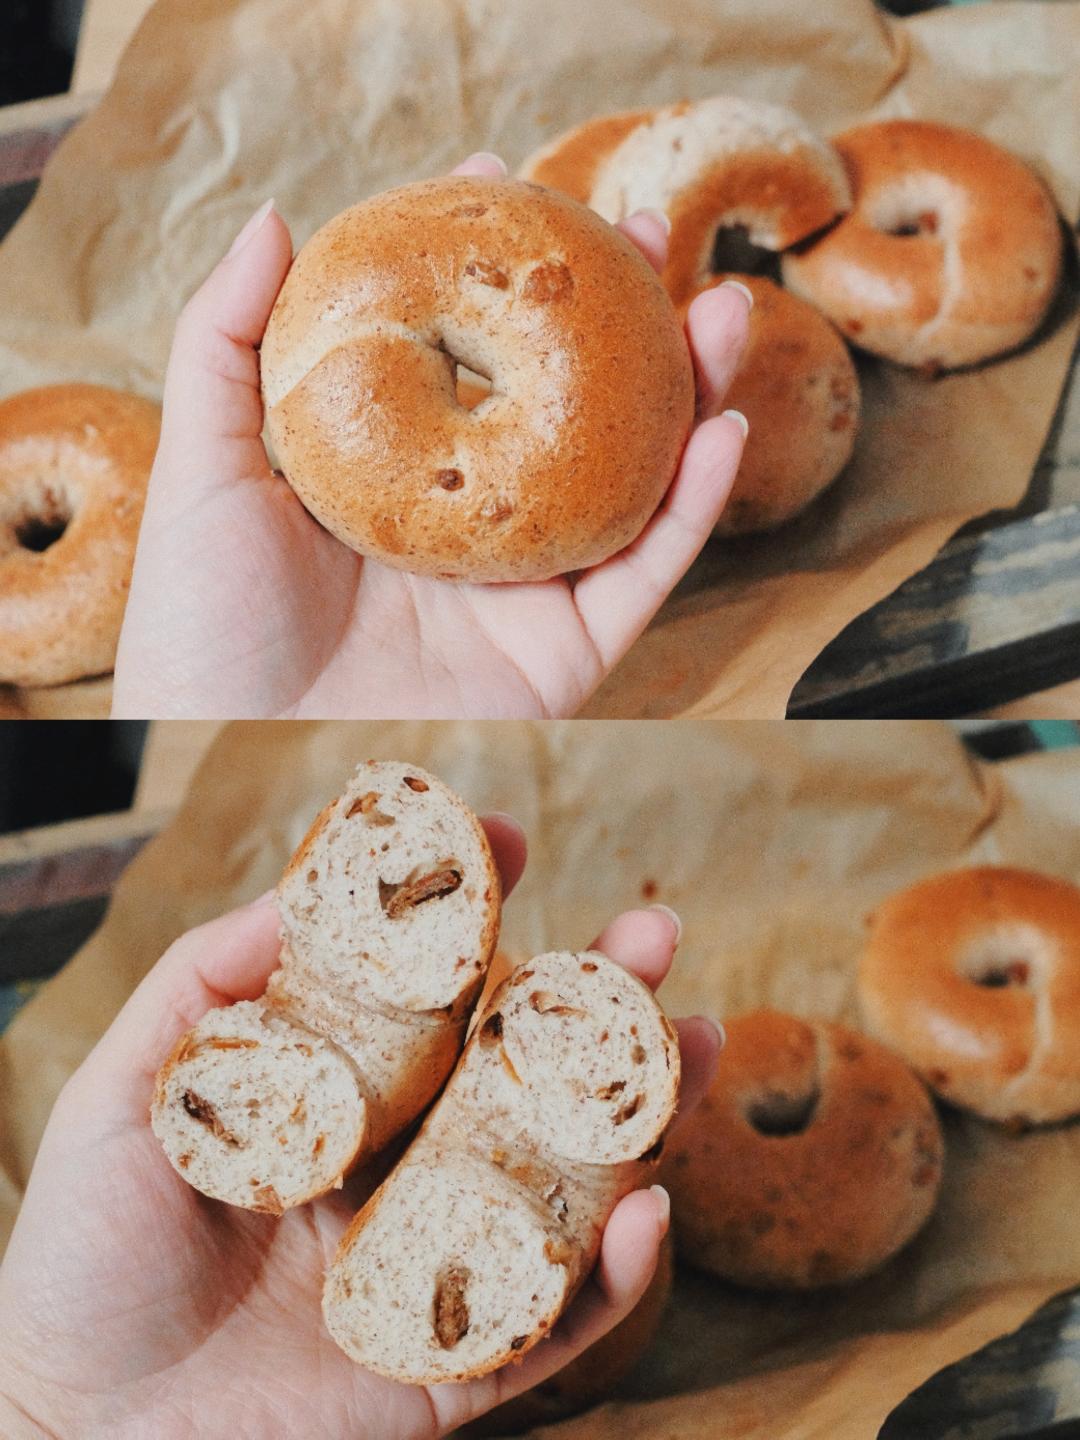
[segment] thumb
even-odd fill
[[[291,239],[285,224],[269,200],[256,212],[238,234],[230,250],[188,302],[177,323],[165,382],[161,439],[151,489],[178,497],[185,501],[244,479],[269,477],[270,467],[261,438],[263,415],[257,350],[278,292],[292,260]]]

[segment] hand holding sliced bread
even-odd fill
[[[410,1384],[462,1380],[490,1372],[525,1352],[552,1329],[596,1261],[605,1225],[618,1200],[643,1182],[675,1110],[680,1074],[678,1038],[653,996],[640,980],[601,954],[558,952],[519,965],[492,996],[442,1097],[394,1172],[355,1218],[327,1275],[323,1307],[330,1334],[352,1359],[379,1373]]]
[[[501,885],[484,831],[466,804],[431,774],[396,761],[361,764],[343,794],[321,812],[285,870],[277,894],[282,923],[281,962],[261,999],[211,1011],[179,1041],[159,1073],[152,1111],[152,1125],[173,1165],[200,1192],[245,1208],[279,1213],[338,1186],[349,1169],[381,1148],[430,1103],[454,1065],[494,950],[500,919]]]

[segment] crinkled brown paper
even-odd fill
[[[524,823],[532,852],[526,877],[508,903],[502,942],[514,954],[587,944],[616,910],[652,899],[672,904],[684,918],[684,942],[662,997],[673,1015],[703,1010],[721,1017],[766,1002],[801,1013],[856,1020],[852,981],[866,915],[885,895],[931,871],[970,862],[1010,862],[1080,880],[1080,751],[1049,753],[988,767],[971,760],[951,730],[931,722],[742,725],[566,722],[560,725],[472,724],[235,725],[218,737],[174,823],[129,866],[103,927],[64,971],[24,1008],[0,1044],[0,1232],[9,1226],[52,1100],[143,973],[175,935],[272,885],[311,818],[364,756],[408,758],[441,774],[479,809],[508,809]],[[948,1155],[942,1203],[928,1230],[883,1273],[847,1291],[810,1297],[755,1297],[683,1268],[662,1330],[625,1399],[543,1433],[594,1440],[871,1440],[888,1410],[936,1369],[1019,1323],[1048,1295],[1080,1280],[1080,1229],[1076,1221],[1080,1125],[1067,1125],[1014,1137],[971,1118],[945,1116]]]
[[[912,115],[972,126],[1026,158],[1046,178],[1070,224],[1080,212],[1080,4],[987,3],[893,22],[867,0],[686,0],[159,0],[128,48],[106,100],[61,146],[31,207],[0,250],[0,393],[68,377],[110,383],[158,397],[176,312],[257,204],[273,194],[299,243],[346,205],[387,187],[448,169],[473,148],[495,148],[515,167],[544,138],[597,112],[728,92],[789,104],[825,133],[877,116]],[[589,708],[595,716],[779,716],[800,673],[847,623],[927,562],[961,522],[1021,499],[1047,432],[1079,326],[1071,314],[1022,355],[935,382],[873,361],[864,365],[865,419],[854,462],[833,491],[801,521],[770,538],[713,545]]]

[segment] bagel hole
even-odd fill
[[[714,274],[735,274],[762,275],[779,280],[779,256],[774,252],[751,241],[749,227],[739,224],[719,227],[715,233],[709,260],[709,271]]]
[[[1012,925],[981,937],[962,958],[960,968],[962,975],[971,983],[986,989],[1028,988],[1047,942],[1028,926]]]
[[[493,386],[490,378],[466,366],[460,362],[454,360],[454,386],[457,402],[462,408],[470,411],[474,409],[492,394]]]
[[[43,553],[63,537],[70,522],[70,516],[57,511],[52,513],[28,516],[15,527],[15,535],[17,542],[21,548],[37,553]]]
[[[902,216],[878,227],[884,233],[897,238],[909,238],[919,236],[936,236],[940,222],[937,212],[930,208],[913,215]]]
[[[807,1094],[795,1096],[774,1092],[766,1095],[753,1103],[746,1112],[748,1121],[759,1134],[769,1137],[788,1137],[803,1133],[813,1121],[820,1098],[820,1092],[816,1088]]]

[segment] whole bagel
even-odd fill
[[[867,1027],[906,1058],[931,1087],[945,1099],[994,1120],[1012,1123],[1047,1123],[1080,1113],[1080,889],[1060,879],[1007,867],[976,867],[933,876],[887,899],[873,915],[857,984]]]
[[[713,533],[732,536],[771,530],[798,515],[830,485],[852,456],[860,413],[860,383],[849,352],[835,328],[816,310],[764,277],[737,275],[754,297],[748,341],[729,389],[716,409],[734,407],[748,417],[749,433],[731,495]]]
[[[0,401],[0,682],[24,686],[49,686],[107,672],[112,668],[129,586],[146,487],[156,447],[160,419],[157,406],[137,396],[94,385],[65,384],[24,391]]]
[[[553,191],[516,181],[452,177],[409,185],[353,207],[325,225],[299,252],[275,304],[262,346],[262,380],[272,440],[289,483],[316,519],[353,549],[403,570],[477,582],[541,580],[596,564],[633,541],[658,506],[674,475],[693,417],[694,383],[688,348],[674,309],[648,264],[631,243],[583,206]],[[458,401],[455,382],[458,365],[491,380],[491,393],[471,410]]]
[[[779,106],[726,96],[651,110],[634,124],[635,114],[602,117],[561,137],[527,160],[524,173],[580,196],[588,183],[588,203],[613,224],[642,208],[660,209],[671,222],[667,262],[662,278],[676,306],[683,305],[713,276],[718,233],[738,228],[752,247],[782,250],[827,225],[851,203],[848,184],[840,159],[796,114]]]
[[[931,121],[893,120],[853,128],[833,141],[846,164],[854,195],[854,209],[832,229],[782,261],[783,280],[790,289],[822,310],[855,345],[899,363],[935,371],[970,365],[1019,346],[1042,322],[1060,281],[1064,254],[1055,205],[1041,180],[1015,156],[976,133]]]
[[[724,1278],[758,1288],[807,1289],[853,1281],[881,1266],[916,1234],[934,1209],[942,1172],[943,1142],[934,1107],[923,1085],[898,1058],[872,1040],[841,1025],[762,1010],[725,1022],[727,1041],[710,1093],[673,1135],[661,1177],[671,1192],[677,1249],[688,1261]]]

